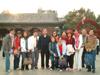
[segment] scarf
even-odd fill
[[[66,40],[67,38],[67,36],[62,36],[62,40]]]
[[[79,34],[80,36],[79,32],[77,35],[74,35],[76,42],[76,48],[80,47],[79,46]]]
[[[90,36],[89,34],[88,39],[93,39],[97,37],[94,35]]]
[[[61,46],[62,44],[62,42],[58,42],[58,46]]]

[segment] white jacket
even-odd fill
[[[26,42],[24,38],[21,38],[20,45],[21,43],[21,52],[25,52],[26,50]]]
[[[74,44],[75,49],[79,49],[82,47],[83,42],[83,38],[81,34],[79,36],[79,44],[78,48],[76,48],[76,38],[75,41],[75,46]],[[73,37],[75,38],[74,35]]]
[[[33,50],[34,52],[34,36],[30,36],[28,39],[28,50]],[[37,40],[39,40],[39,36],[37,36]]]

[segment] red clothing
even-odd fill
[[[74,49],[75,40],[72,36],[69,40],[67,37],[66,41],[66,45],[70,44],[74,45],[73,46]]]
[[[62,45],[61,46],[60,44],[59,49],[62,54]]]
[[[65,40],[66,42],[67,36],[63,37],[62,35],[62,40]]]
[[[16,42],[14,42],[13,51],[13,55],[17,55],[19,54],[14,54],[15,49],[19,47],[20,47],[20,40],[16,37],[14,41]],[[17,50],[20,51],[20,49]]]

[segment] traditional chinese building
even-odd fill
[[[16,31],[21,30],[19,31],[24,31],[24,30],[28,31],[28,34],[31,35],[32,35],[33,31],[33,30],[37,28],[39,31],[39,35],[40,35],[43,28],[47,28],[48,32],[48,33],[50,36],[55,29],[55,27],[57,27],[62,28],[64,24],[66,21],[66,19],[60,18],[58,18],[57,13],[19,13],[15,14],[9,13],[1,13],[0,16],[0,35],[4,36],[5,34],[9,33],[9,31],[11,28],[15,28]]]

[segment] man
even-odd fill
[[[84,67],[84,59],[86,51],[85,46],[85,40],[87,37],[88,36],[87,33],[86,29],[82,29],[83,42],[82,46],[84,49],[83,48],[82,60],[82,67]]]
[[[51,40],[49,35],[47,35],[47,29],[43,29],[43,35],[40,36],[39,41],[39,52],[41,52],[41,69],[44,69],[44,54],[46,54],[46,68],[49,69],[49,44],[50,40]]]
[[[10,29],[10,33],[4,37],[3,42],[3,50],[5,54],[6,58],[6,70],[7,72],[11,72],[10,67],[10,54],[11,54],[13,50],[12,51],[13,47],[14,38],[15,30],[14,29]]]
[[[38,43],[39,45],[38,41],[39,43],[38,31],[36,28],[33,32],[33,36],[29,37],[28,42],[28,50],[31,50],[32,59],[33,63],[31,66],[31,69],[34,69],[35,66],[35,69],[38,69],[37,65],[38,63],[39,56]]]

